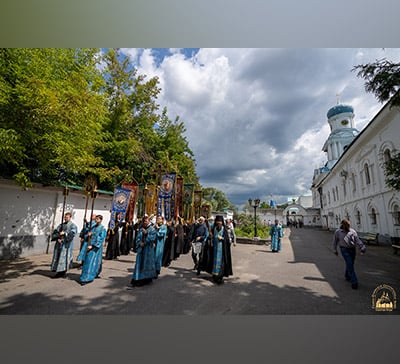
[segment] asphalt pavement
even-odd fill
[[[223,285],[215,285],[208,273],[195,274],[190,254],[182,255],[167,268],[162,268],[160,276],[149,285],[128,290],[136,255],[132,252],[115,260],[103,260],[103,268],[100,278],[85,286],[80,286],[79,281],[80,270],[77,264],[67,274],[67,278],[52,279],[54,273],[50,271],[52,253],[23,258],[12,261],[0,261],[0,314],[5,315],[397,315],[400,311],[397,307],[390,311],[379,312],[372,306],[374,292],[383,285],[392,288],[395,293],[400,294],[400,255],[395,255],[390,245],[368,245],[366,255],[357,255],[355,266],[359,281],[359,288],[354,291],[344,277],[344,262],[341,256],[335,256],[331,250],[332,232],[319,229],[303,228],[286,228],[281,252],[272,254],[269,244],[238,244],[232,248],[233,276],[226,278]]]

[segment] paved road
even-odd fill
[[[0,314],[45,315],[65,314],[70,315],[91,314],[112,315],[158,315],[271,315],[336,315],[398,315],[400,308],[389,312],[377,312],[371,307],[372,295],[375,288],[382,284],[390,285],[400,295],[400,255],[394,255],[390,246],[368,246],[367,254],[357,256],[356,269],[360,283],[359,290],[352,290],[348,282],[344,281],[344,262],[341,256],[337,257],[330,251],[332,232],[315,229],[285,229],[282,252],[272,253],[268,245],[237,244],[232,250],[234,276],[227,278],[222,286],[215,286],[207,273],[196,276],[190,254],[181,256],[167,268],[163,268],[160,277],[148,286],[127,290],[136,254],[121,257],[116,261],[104,261],[101,277],[87,286],[78,285],[80,270],[76,267],[68,272],[68,279],[50,279],[53,274],[50,270],[51,254],[25,258],[12,262],[0,262]]]

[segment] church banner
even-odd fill
[[[160,188],[158,196],[158,215],[164,216],[166,220],[170,220],[174,215],[175,192],[176,172],[172,172],[167,174],[162,175]]]
[[[184,184],[183,191],[183,216],[186,221],[191,220],[192,220],[193,216],[193,196],[195,185],[193,184]]]
[[[125,221],[130,222],[132,222],[134,218],[136,200],[137,198],[138,189],[138,185],[134,183],[124,183],[123,182],[122,187],[130,190],[131,192],[130,199],[128,204],[128,208],[127,208]]]
[[[177,177],[176,182],[176,190],[175,207],[174,216],[176,217],[178,216],[183,217],[183,178],[181,177]]]
[[[115,226],[115,218],[116,214],[120,213],[122,214],[121,219],[122,222],[124,220],[129,201],[130,200],[131,190],[124,188],[120,187],[116,187],[114,190],[114,194],[112,203],[112,207],[110,223],[110,229],[113,229]]]
[[[202,194],[202,193],[201,189],[196,191],[194,191],[194,210],[195,218],[196,218],[200,217],[201,213]]]
[[[157,213],[157,187],[154,185],[147,185],[147,189],[145,195],[145,206],[146,214],[150,216],[151,215],[156,215]]]

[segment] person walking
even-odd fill
[[[231,253],[231,248],[228,233],[222,215],[217,215],[215,218],[215,222],[212,228],[212,239],[213,259],[212,270],[211,272],[214,282],[218,284],[223,284],[223,278],[228,276],[233,275]]]
[[[208,233],[207,226],[206,228],[205,222],[205,218],[201,215],[198,220],[198,224],[195,227],[192,243],[192,254],[191,254],[194,265],[194,270],[198,270],[198,262],[202,247],[205,243],[207,239]]]
[[[274,252],[279,252],[281,249],[281,240],[284,235],[283,229],[281,225],[280,226],[279,221],[280,220],[276,219],[274,225],[271,226],[269,235],[271,236],[271,251]]]
[[[78,231],[76,224],[71,221],[73,215],[68,211],[64,216],[64,222],[57,227],[52,234],[52,241],[55,241],[55,243],[51,265],[51,271],[57,273],[52,277],[55,278],[66,277],[66,273],[68,269],[72,268],[73,260],[73,242],[74,238]]]
[[[91,282],[96,278],[98,278],[101,272],[102,268],[102,264],[103,246],[106,236],[107,232],[106,228],[102,225],[103,215],[96,215],[95,222],[96,220],[96,225],[88,233],[88,243],[85,257],[83,258],[83,262],[82,271],[80,277],[80,284],[83,285],[87,284]]]
[[[88,235],[89,231],[96,225],[96,214],[92,214],[90,221],[84,221],[84,225],[79,235],[80,239],[80,250],[78,255],[76,259],[76,261],[81,262],[80,267],[81,268],[82,267],[84,262],[84,258],[86,255],[87,248],[88,242],[87,243]]]
[[[234,226],[231,219],[227,219],[226,222],[226,226],[228,233],[230,243],[234,245],[232,246],[236,246],[236,236]]]
[[[155,257],[155,263],[157,276],[159,275],[161,270],[164,247],[167,235],[167,229],[168,231],[166,224],[165,225],[163,216],[158,216],[157,215],[155,229],[156,227],[156,236]]]
[[[354,266],[356,254],[357,245],[363,255],[366,251],[366,247],[361,240],[355,230],[351,228],[349,220],[345,219],[341,222],[340,228],[335,231],[333,238],[333,250],[335,255],[338,255],[338,246],[345,262],[345,279],[351,283],[352,289],[358,289],[358,280],[357,276],[355,272]]]
[[[138,233],[136,240],[137,253],[134,270],[129,288],[141,286],[151,283],[153,279],[157,277],[155,259],[155,246],[157,233],[156,228],[152,225],[148,216],[144,216],[142,220],[142,226]]]

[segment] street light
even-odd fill
[[[251,199],[248,200],[249,205],[253,207],[254,209],[254,237],[257,237],[257,227],[256,214],[256,210],[260,203],[260,199],[255,199],[254,201]]]

